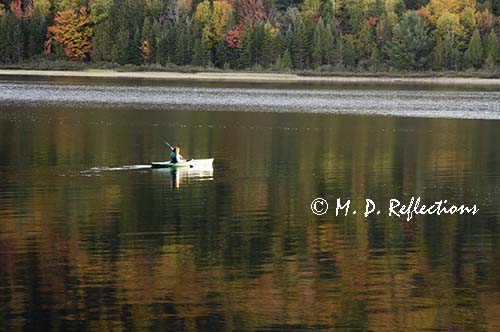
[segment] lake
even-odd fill
[[[500,331],[500,320],[500,216],[500,92],[450,89],[331,87],[166,84],[138,81],[57,80],[0,80],[0,331]],[[407,204],[413,196],[427,203],[446,199],[450,204],[478,205],[478,214],[416,215],[411,221],[387,215],[390,198]],[[180,146],[185,158],[215,158],[213,168],[168,170],[148,168],[151,162],[169,159],[164,141]],[[337,197],[359,209],[357,214],[334,215]],[[320,217],[311,212],[311,202],[319,196],[328,201],[330,209]],[[375,201],[382,212],[365,217],[362,213],[366,197]]]

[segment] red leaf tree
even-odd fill
[[[91,38],[93,33],[93,29],[87,12],[87,8],[84,6],[80,8],[78,13],[71,9],[59,12],[55,18],[55,25],[48,27],[49,36],[48,45],[54,40],[64,45],[64,49],[67,56],[73,60],[79,60],[85,57],[91,50]]]
[[[11,1],[10,8],[11,12],[13,12],[18,19],[21,19],[23,16],[22,1],[20,0],[16,0],[12,2]]]
[[[233,28],[233,29],[228,31],[226,35],[226,39],[227,45],[230,48],[241,48],[242,44],[244,28],[242,25],[238,25]]]
[[[232,29],[227,32],[226,37],[227,46],[230,48],[241,48],[243,37],[245,30],[245,25],[248,23],[253,27],[257,26],[260,22],[264,21],[268,21],[270,22],[274,20],[274,12],[273,10],[267,13],[264,7],[262,0],[240,0],[241,7],[239,24]]]

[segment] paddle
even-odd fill
[[[173,148],[168,142],[164,141],[163,141],[172,151],[173,149]]]

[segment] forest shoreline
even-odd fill
[[[385,75],[377,76],[358,76],[359,74],[349,76],[345,75],[325,76],[301,75],[293,73],[264,73],[242,72],[203,72],[187,73],[171,71],[167,72],[161,71],[120,71],[95,69],[74,71],[56,70],[0,69],[0,79],[20,77],[44,77],[59,78],[70,77],[108,79],[139,79],[172,82],[192,82],[253,83],[313,84],[330,84],[379,85],[410,85],[439,86],[443,87],[452,86],[475,87],[500,87],[500,78],[461,77],[433,76],[410,77]]]

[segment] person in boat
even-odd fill
[[[177,163],[184,162],[185,160],[180,154],[180,148],[176,146],[176,147],[173,148],[171,153],[170,154],[171,162],[173,163]]]

